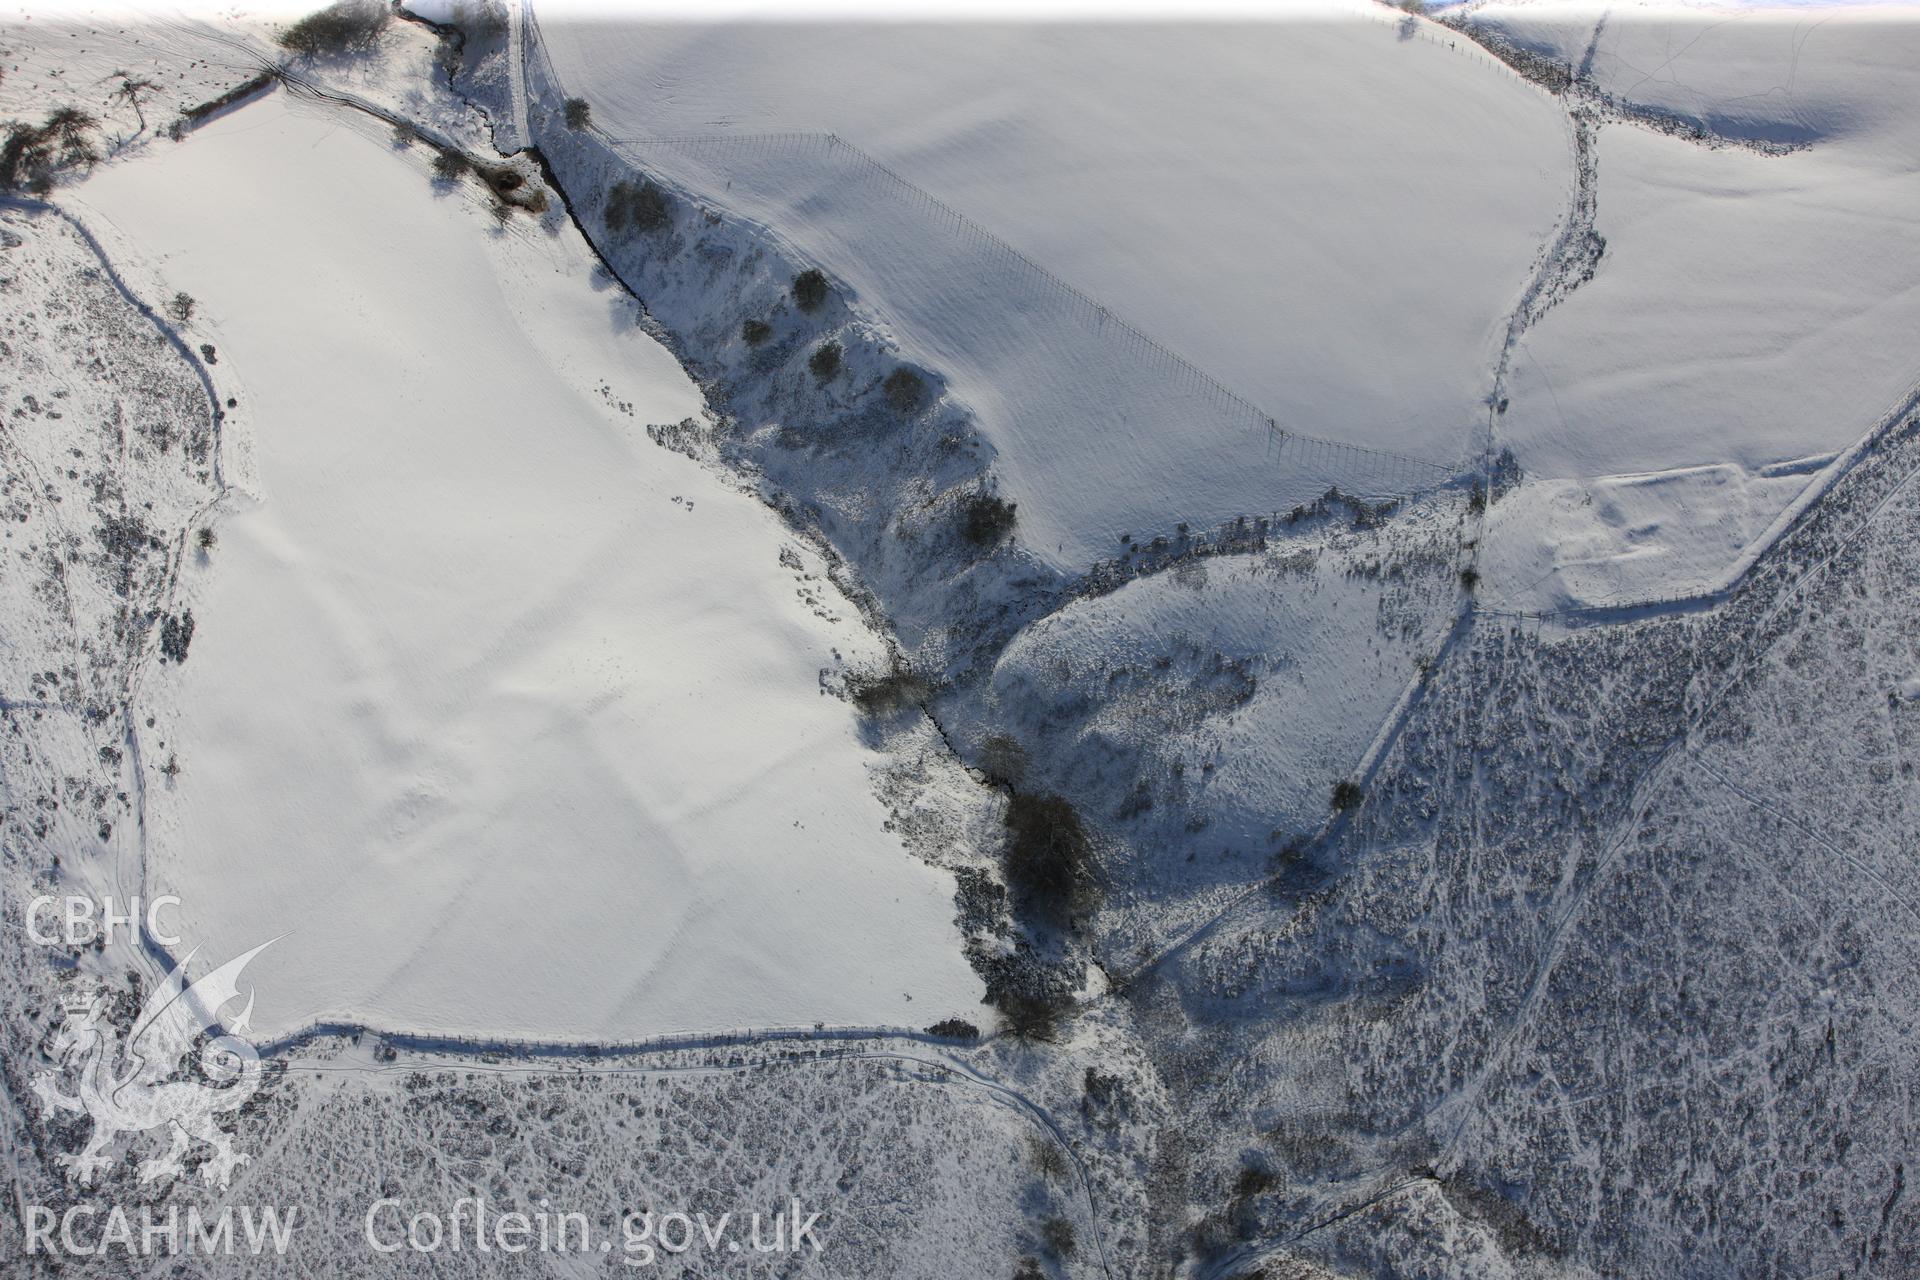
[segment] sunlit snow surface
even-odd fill
[[[1528,332],[1512,362],[1511,407],[1498,426],[1524,468],[1546,486],[1495,517],[1487,538],[1489,595],[1526,606],[1618,602],[1708,588],[1724,581],[1818,469],[1807,464],[1843,451],[1910,395],[1920,374],[1920,25],[1920,9],[1883,6],[1715,13],[1669,6],[1599,6],[1546,3],[1488,5],[1473,17],[1579,68],[1616,97],[1738,141],[1796,144],[1785,156],[1699,144],[1616,121],[1599,129],[1596,228],[1608,243],[1595,275]]]
[[[1253,24],[719,24],[592,21],[536,6],[539,34],[563,93],[583,95],[601,129],[630,143],[633,163],[678,180],[703,201],[762,223],[857,294],[857,305],[978,413],[1002,489],[1019,503],[1026,545],[1070,569],[1112,553],[1117,533],[1184,520],[1205,528],[1242,514],[1284,511],[1338,483],[1350,492],[1432,482],[1432,474],[1382,474],[1359,458],[1302,473],[1302,460],[1274,449],[1261,419],[1121,329],[1123,321],[1189,361],[1287,430],[1454,465],[1484,423],[1489,370],[1509,313],[1562,209],[1571,169],[1562,116],[1550,99],[1470,44],[1428,24],[1407,35],[1378,7],[1351,5]],[[899,176],[813,140],[833,132]],[[1041,279],[1011,249],[1054,276]]]
[[[423,159],[276,95],[193,135],[97,173],[76,204],[200,302],[200,331],[243,384],[260,501],[236,500],[209,561],[187,575],[197,626],[188,662],[157,679],[158,719],[142,746],[156,762],[176,753],[183,772],[150,793],[150,891],[179,893],[186,934],[222,955],[286,934],[259,962],[256,1026],[270,1032],[333,1016],[412,1030],[599,1038],[770,1024],[926,1022],[971,1008],[979,987],[958,952],[950,878],[913,860],[885,830],[851,708],[820,693],[820,670],[878,651],[854,613],[816,581],[803,599],[773,514],[647,438],[643,426],[698,413],[700,395],[563,223],[545,230],[523,216],[503,235],[470,198],[433,189]]]

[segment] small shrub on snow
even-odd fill
[[[829,292],[828,281],[819,269],[808,269],[795,276],[792,282],[792,295],[797,306],[801,311],[809,313],[816,311],[825,303]]]
[[[1029,1138],[1029,1153],[1031,1161],[1037,1172],[1050,1181],[1063,1183],[1069,1176],[1071,1171],[1063,1150],[1057,1143],[1032,1134]]]
[[[565,120],[568,128],[577,131],[588,127],[591,119],[590,105],[584,98],[572,97],[565,101]]]
[[[177,615],[164,615],[161,624],[160,646],[162,657],[177,664],[184,663],[195,628],[195,622],[190,608]]]
[[[841,368],[841,348],[837,342],[829,341],[820,345],[809,358],[809,368],[818,381],[824,382],[832,378]]]
[[[34,160],[44,160],[50,157],[41,130],[36,126],[14,121],[9,127],[5,143],[0,146],[0,188],[15,190],[22,186],[34,167]]]
[[[473,170],[490,191],[496,203],[508,207],[509,212],[516,208],[535,214],[544,213],[549,205],[543,186],[527,182],[527,176],[513,166],[488,164],[484,162],[472,163]]]
[[[371,48],[387,24],[390,14],[386,6],[371,0],[340,0],[340,2],[300,19],[280,34],[279,43],[288,50],[308,58],[363,52]]]
[[[996,545],[1011,533],[1017,521],[1016,504],[1010,503],[991,493],[977,493],[968,496],[961,504],[962,527],[967,540],[977,546],[988,547]]]
[[[896,413],[907,414],[918,408],[925,395],[925,383],[918,373],[905,367],[895,369],[884,381],[883,388],[888,404]]]
[[[1334,786],[1331,797],[1331,806],[1337,812],[1344,812],[1357,806],[1363,798],[1363,792],[1358,784],[1350,780],[1343,779]]]
[[[741,338],[750,345],[759,345],[772,336],[772,326],[763,320],[748,317],[742,322]]]
[[[928,1034],[949,1039],[968,1041],[979,1040],[980,1034],[976,1025],[968,1021],[957,1018],[950,1018],[927,1027]]]
[[[168,316],[178,326],[184,326],[190,323],[194,315],[196,304],[194,299],[186,292],[177,292],[167,305]]]

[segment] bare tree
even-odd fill
[[[119,77],[120,82],[113,92],[113,98],[127,103],[135,112],[142,133],[147,129],[143,106],[143,99],[159,92],[159,86],[150,80],[133,76],[124,69],[112,73],[109,78]]]

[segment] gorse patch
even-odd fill
[[[901,414],[909,413],[919,407],[925,395],[925,382],[916,371],[901,366],[889,374],[883,384],[883,390],[890,408]]]
[[[603,220],[608,230],[615,233],[628,232],[654,233],[666,229],[672,222],[672,202],[665,192],[650,179],[643,178],[639,184],[618,181],[610,188],[603,210]]]
[[[1011,533],[1017,521],[1017,504],[1008,502],[991,493],[978,493],[967,496],[961,503],[962,530],[967,540],[977,546],[990,547],[997,545]]]
[[[809,369],[819,381],[824,382],[830,379],[839,371],[842,361],[841,348],[837,342],[829,341],[816,348],[809,359]]]
[[[795,276],[792,282],[792,295],[796,305],[801,311],[810,313],[818,310],[827,300],[829,289],[827,279],[819,269],[808,269]]]

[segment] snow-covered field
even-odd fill
[[[287,934],[260,962],[259,1027],[274,1031],[326,1016],[449,1032],[604,1038],[743,1025],[928,1022],[969,1008],[978,996],[952,924],[952,880],[904,854],[871,787],[853,710],[821,692],[822,671],[877,659],[878,642],[761,505],[649,440],[643,428],[699,414],[701,397],[563,222],[497,229],[472,196],[434,189],[420,154],[279,93],[166,149],[99,172],[76,203],[200,303],[196,329],[245,387],[256,491],[214,524],[219,544],[187,577],[196,628],[188,661],[149,683],[150,890],[179,893],[186,932],[223,955]],[[171,756],[182,770],[169,785],[157,771]]]
[[[1291,21],[1253,25],[729,25],[610,23],[541,12],[540,36],[561,85],[590,102],[594,120],[642,167],[674,178],[717,206],[761,222],[856,293],[858,308],[977,412],[1003,490],[1019,502],[1030,548],[1066,568],[1112,553],[1118,533],[1286,510],[1337,482],[1352,492],[1407,492],[1446,474],[1363,456],[1276,448],[1265,425],[1453,466],[1486,420],[1487,369],[1534,256],[1562,213],[1570,175],[1564,124],[1549,97],[1458,39],[1408,38],[1378,8],[1301,9]],[[1121,320],[1190,361],[1248,403],[1240,403],[1124,329]],[[817,137],[831,132],[892,171]]]
[[[1489,531],[1489,581],[1494,595],[1527,607],[1626,601],[1717,586],[1826,459],[1850,446],[1914,391],[1920,363],[1920,65],[1920,17],[1908,8],[1752,9],[1733,15],[1642,5],[1605,14],[1599,6],[1547,3],[1477,7],[1471,17],[1587,72],[1600,90],[1733,141],[1800,146],[1786,155],[1735,145],[1710,146],[1614,120],[1598,130],[1596,229],[1608,243],[1595,275],[1528,332],[1515,356],[1499,436],[1544,488],[1497,516]]]

